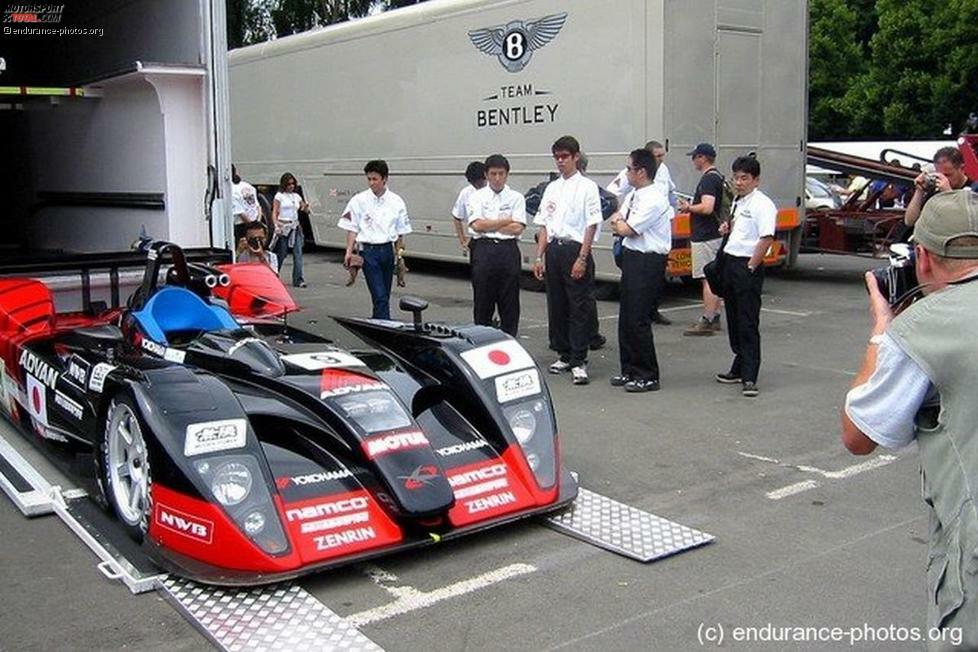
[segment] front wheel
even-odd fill
[[[144,425],[132,400],[123,393],[113,398],[108,408],[104,430],[99,434],[98,453],[103,491],[108,503],[131,537],[140,542],[148,530],[151,508],[151,476],[148,453],[144,436]]]

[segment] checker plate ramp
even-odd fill
[[[205,635],[220,649],[228,652],[270,650],[278,650],[291,652],[336,650],[374,652],[383,650],[362,634],[351,624],[327,608],[314,597],[295,584],[284,584],[248,589],[226,589],[198,584],[184,579],[169,577],[162,582],[161,592]]]
[[[715,541],[714,536],[688,527],[624,504],[581,487],[577,498],[565,511],[546,517],[543,522],[548,527],[595,545],[643,562],[649,562]]]

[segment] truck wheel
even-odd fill
[[[113,398],[108,408],[104,428],[97,436],[97,458],[99,462],[100,485],[108,503],[130,537],[137,541],[142,541],[149,527],[151,511],[151,488],[152,478],[146,442],[143,433],[147,428],[138,413],[138,409],[128,395],[120,393]]]

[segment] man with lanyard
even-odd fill
[[[454,227],[462,252],[468,256],[469,252],[469,242],[466,232],[468,221],[467,207],[472,194],[486,185],[485,166],[482,161],[473,161],[468,164],[465,173],[467,184],[461,190],[458,195],[452,211]],[[473,235],[469,232],[469,236]]]
[[[602,219],[600,200],[597,185],[579,173],[577,166],[581,147],[573,136],[561,136],[551,148],[560,176],[546,187],[534,224],[540,226],[537,242],[537,255],[533,270],[537,280],[546,280],[546,288],[550,339],[559,354],[559,359],[549,366],[549,371],[557,375],[571,369],[574,385],[588,384],[587,359],[589,341],[591,334],[589,298],[594,282],[594,264],[590,251],[596,230]]]
[[[470,244],[474,323],[491,327],[494,310],[498,309],[501,330],[513,336],[517,336],[520,312],[519,293],[519,279],[521,271],[521,258],[518,240],[526,225],[525,199],[522,194],[511,189],[507,184],[510,165],[507,159],[498,153],[486,158],[485,168],[488,185],[474,192],[469,199],[467,210],[469,227],[473,233]]]
[[[621,372],[610,379],[611,386],[624,386],[626,392],[645,392],[659,390],[659,370],[652,331],[652,309],[664,285],[667,259],[671,246],[671,222],[669,201],[652,182],[656,173],[656,160],[647,149],[637,149],[631,152],[627,168],[629,184],[634,188],[624,200],[623,210],[610,218],[610,225],[616,235],[622,238],[620,308],[618,328]]]
[[[749,156],[736,158],[732,167],[736,198],[733,206],[731,223],[721,225],[720,232],[729,236],[721,251],[724,255],[723,269],[729,342],[734,356],[729,372],[715,374],[716,381],[726,384],[741,384],[743,397],[756,397],[759,393],[757,381],[761,359],[759,325],[764,268],[763,260],[773,240],[776,226],[777,209],[775,205],[758,187],[760,180],[760,164],[756,158]]]
[[[939,192],[925,204],[914,231],[916,278],[923,297],[895,315],[871,271],[865,275],[873,324],[864,359],[841,412],[843,443],[852,454],[867,455],[880,446],[895,450],[916,442],[920,457],[922,495],[930,516],[927,576],[927,624],[930,649],[978,650],[978,444],[978,403],[975,399],[975,379],[978,375],[978,349],[975,345],[974,324],[978,308],[978,194],[967,189]]]
[[[653,183],[668,200],[670,221],[675,217],[675,212],[678,202],[675,192],[676,188],[665,160],[666,152],[665,146],[656,140],[646,142],[645,149],[652,153],[657,165]],[[615,195],[618,200],[619,206],[632,188],[628,178],[628,172],[627,168],[621,171],[612,182],[605,189]],[[667,318],[658,311],[658,297],[653,307],[652,318],[653,323],[664,325],[671,325],[672,321]]]
[[[406,206],[402,198],[387,188],[389,169],[384,160],[372,160],[365,165],[364,170],[369,188],[350,199],[338,223],[339,227],[347,231],[347,243],[344,263],[348,268],[357,246],[362,249],[363,271],[373,304],[372,318],[390,320],[389,302],[395,266],[395,256],[404,251],[403,236],[412,232]]]
[[[701,175],[691,203],[684,200],[679,201],[679,209],[690,214],[690,237],[692,277],[701,280],[702,286],[703,316],[682,333],[688,336],[710,336],[721,330],[720,319],[721,300],[711,291],[703,270],[706,265],[715,259],[722,241],[718,216],[723,195],[724,176],[715,168],[716,150],[708,143],[700,143],[689,153],[694,167]]]

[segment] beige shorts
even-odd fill
[[[692,277],[697,279],[704,278],[704,274],[703,269],[706,264],[714,260],[720,249],[722,238],[700,242],[691,242],[691,257]]]

